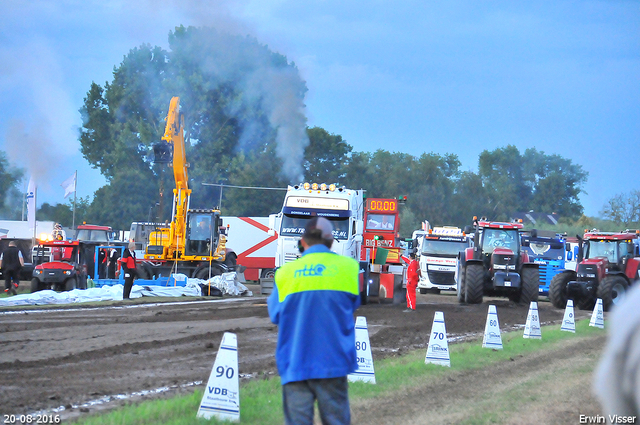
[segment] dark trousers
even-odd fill
[[[123,295],[123,299],[129,299],[133,284],[133,283],[135,276],[135,272],[125,272],[124,284]],[[129,275],[128,277],[126,276]]]
[[[3,275],[5,279],[5,289],[7,289],[15,294],[17,294],[17,292],[13,286],[12,285],[12,281],[19,285],[19,270],[3,270]]]
[[[350,424],[350,412],[348,394],[348,384],[347,377],[324,379],[313,379],[288,383],[283,385],[283,406],[286,425],[312,425],[314,416],[314,401],[318,400],[318,408],[322,425],[337,425]]]
[[[107,268],[108,276],[109,279],[115,279],[116,277],[116,263],[114,262],[112,263],[110,263]]]

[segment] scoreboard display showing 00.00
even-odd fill
[[[395,213],[397,210],[397,200],[393,199],[384,199],[370,198],[372,199],[367,199],[366,204],[367,211],[371,212],[390,213]]]

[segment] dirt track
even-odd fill
[[[269,320],[264,296],[213,302],[205,300],[176,303],[151,303],[147,300],[118,303],[113,307],[91,308],[58,306],[42,311],[32,310],[0,315],[0,413],[27,413],[66,406],[60,413],[64,419],[114,407],[126,402],[118,399],[88,407],[76,407],[109,396],[155,390],[162,387],[174,387],[160,395],[150,394],[133,399],[163,396],[193,390],[193,384],[208,378],[223,332],[232,331],[238,334],[239,370],[247,378],[276,373],[274,356],[277,329]],[[485,326],[488,302],[478,305],[459,305],[453,295],[418,295],[418,312],[403,313],[404,306],[371,304],[360,308],[357,314],[367,317],[374,359],[398,355],[407,350],[426,347],[435,311],[444,311],[448,337],[482,334]],[[506,331],[525,324],[528,307],[516,305],[504,299],[491,300],[497,307],[501,328]],[[564,312],[554,308],[547,302],[539,302],[539,314],[542,322],[559,322]],[[577,318],[587,317],[589,312],[576,311]]]

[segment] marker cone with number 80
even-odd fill
[[[350,382],[361,381],[376,384],[374,367],[367,325],[366,318],[360,316],[356,318],[355,330],[356,342],[357,363],[358,367],[356,371],[348,375],[348,379]]]
[[[238,363],[237,348],[237,338],[235,333],[225,332],[222,339],[207,385],[204,390],[204,394],[196,417],[201,417],[208,419],[214,416],[221,420],[228,420],[238,422],[240,418],[239,393]]]
[[[450,355],[449,355],[447,338],[443,312],[435,312],[435,314],[431,334],[425,359],[425,363],[427,364],[431,363],[440,365],[450,367]]]

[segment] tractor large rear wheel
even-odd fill
[[[457,288],[457,298],[460,303],[465,303],[465,284],[466,266],[461,266],[459,261],[456,280]]]
[[[483,299],[485,272],[483,265],[479,264],[468,264],[466,267],[466,271],[464,280],[465,292],[465,301],[469,304],[478,304],[482,303]]]
[[[519,301],[520,304],[525,305],[529,305],[533,301],[537,301],[539,292],[539,271],[537,267],[523,267],[521,274],[521,291]]]
[[[550,283],[549,292],[549,298],[554,307],[561,309],[565,309],[567,302],[567,285],[569,281],[575,280],[575,274],[571,272],[563,272],[555,275],[552,279]]]
[[[597,297],[602,299],[604,311],[609,311],[613,306],[618,305],[625,299],[628,286],[626,279],[618,275],[611,275],[604,278],[598,287],[597,293]]]

